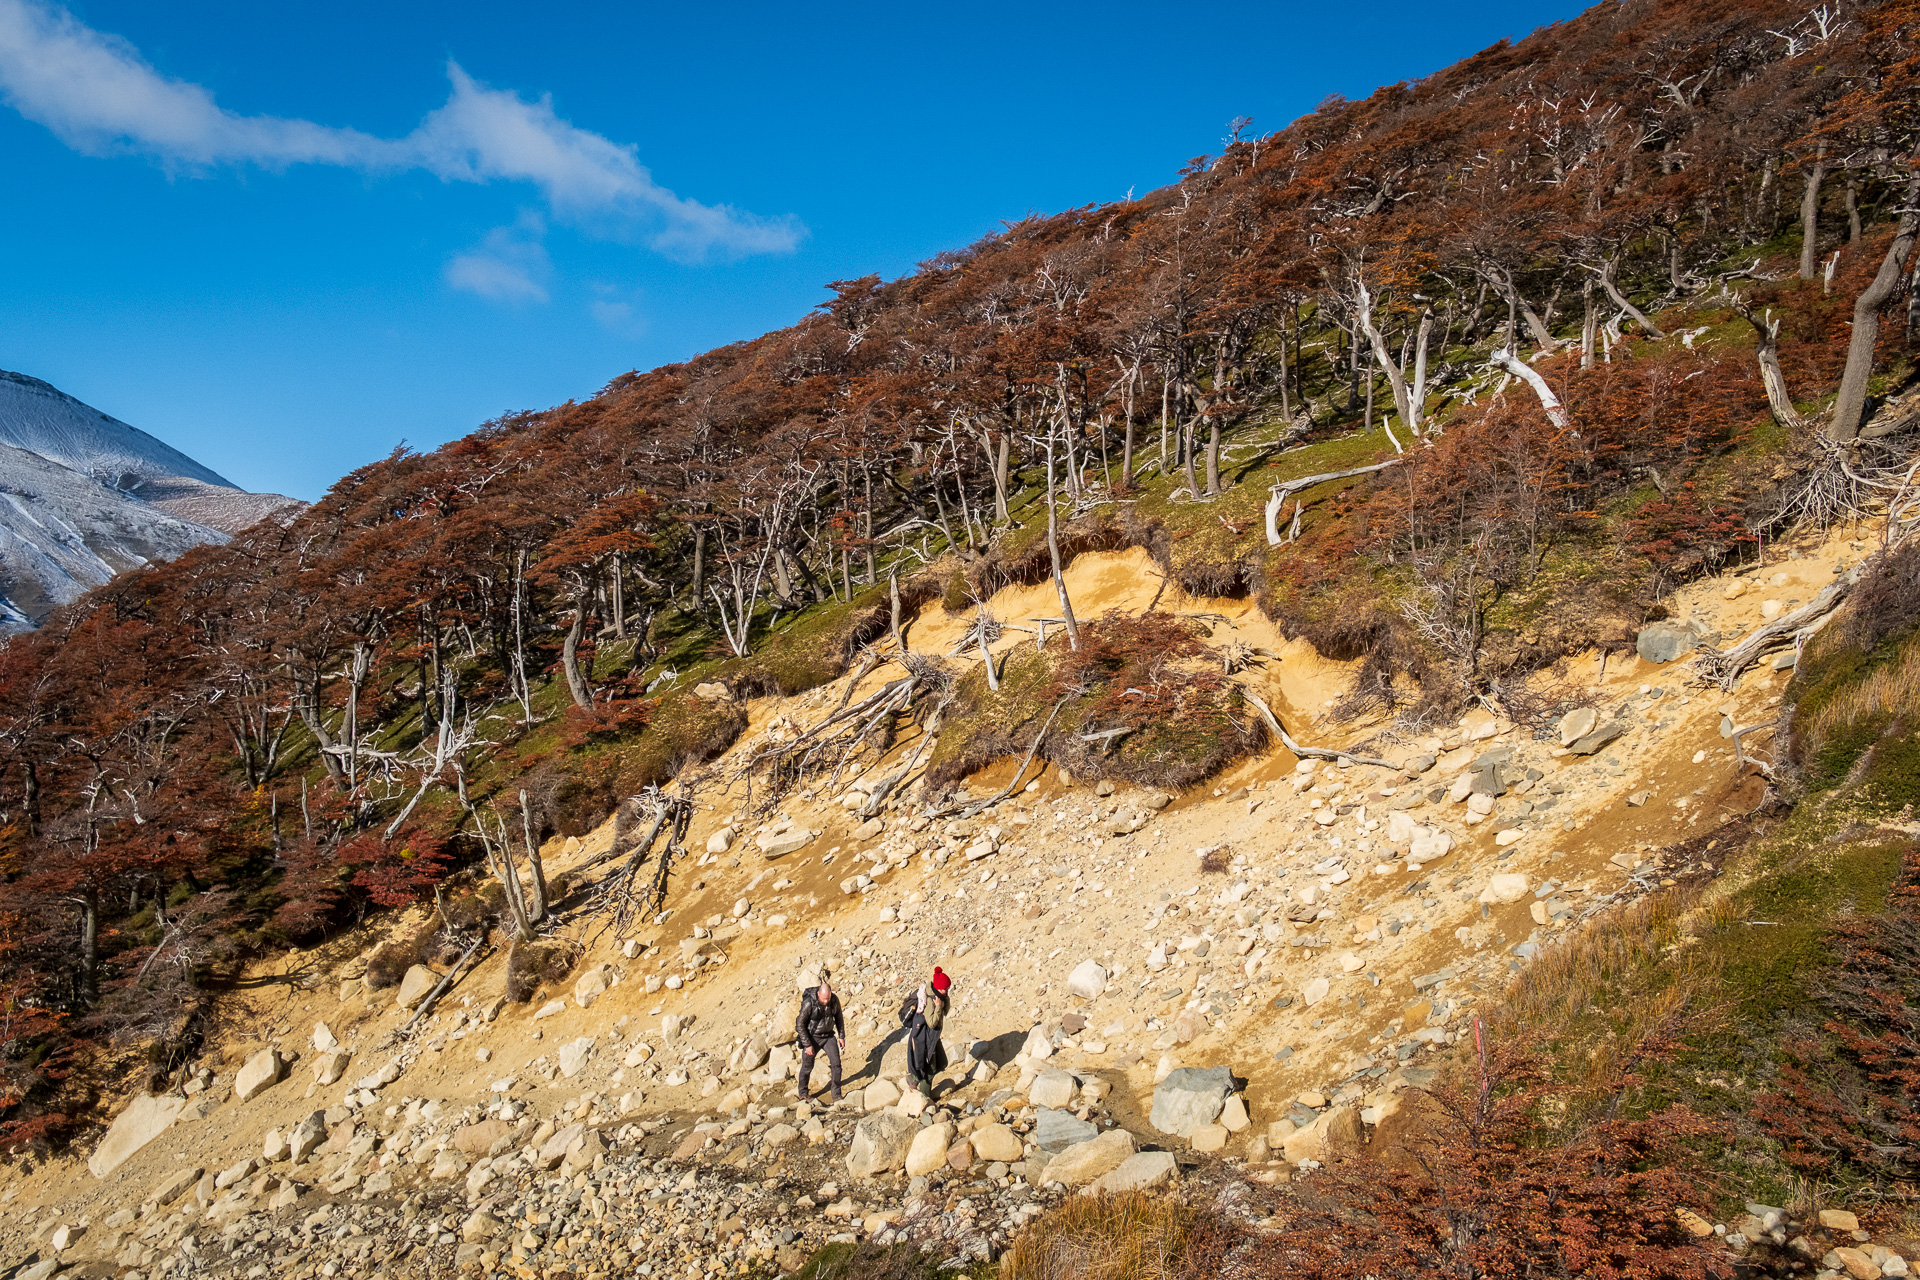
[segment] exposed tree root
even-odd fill
[[[1398,766],[1381,759],[1359,755],[1349,751],[1303,746],[1293,739],[1284,728],[1265,701],[1244,685],[1239,685],[1242,695],[1259,714],[1268,727],[1288,750],[1302,758],[1336,760],[1349,760],[1355,763],[1397,770]]]

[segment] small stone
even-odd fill
[[[1492,877],[1478,899],[1480,903],[1497,904],[1506,904],[1519,901],[1528,893],[1528,879],[1523,873],[1500,873]]]
[[[1818,1215],[1819,1224],[1829,1231],[1852,1232],[1860,1229],[1857,1217],[1853,1212],[1837,1209],[1822,1209]]]
[[[1068,977],[1068,994],[1090,1002],[1099,997],[1105,989],[1109,972],[1095,960],[1087,959],[1076,967]]]
[[[1189,1136],[1192,1149],[1197,1152],[1216,1152],[1225,1149],[1230,1133],[1224,1126],[1216,1124],[1208,1124],[1196,1127]]]

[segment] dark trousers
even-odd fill
[[[841,1091],[841,1059],[838,1041],[829,1038],[820,1048],[824,1050],[829,1063],[829,1084],[832,1097],[839,1098]],[[797,1090],[803,1098],[808,1093],[808,1083],[816,1055],[816,1047],[803,1046],[800,1060]]]

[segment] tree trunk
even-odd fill
[[[1544,322],[1521,295],[1510,273],[1504,267],[1488,267],[1489,281],[1509,304],[1509,330],[1513,330],[1516,320],[1523,320],[1536,345],[1549,352],[1556,350],[1559,345]],[[1517,346],[1518,338],[1517,333],[1511,339]]]
[[[512,677],[516,696],[522,705],[524,718],[530,723],[533,718],[530,687],[526,675],[525,652],[525,572],[527,553],[523,547],[516,553],[511,608],[511,620],[513,655]],[[353,745],[350,738],[348,747],[351,753]]]
[[[1901,219],[1878,272],[1856,303],[1848,354],[1829,429],[1829,436],[1835,443],[1848,444],[1855,440],[1861,427],[1880,323],[1880,311],[1899,287],[1907,256],[1920,229],[1920,172],[1915,173],[1906,191]]]
[[[80,909],[79,972],[81,1000],[90,1007],[94,1004],[97,996],[98,935],[98,891],[88,886],[75,900]]]
[[[1539,373],[1509,349],[1503,348],[1491,353],[1490,360],[1510,373],[1528,383],[1535,392],[1551,422],[1557,427],[1568,429],[1571,425],[1570,419],[1558,397]]]
[[[1755,321],[1758,339],[1756,352],[1770,409],[1781,424],[1796,429],[1805,427],[1804,420],[1795,408],[1787,388],[1777,352],[1778,320],[1770,320],[1764,326]]]
[[[1421,433],[1421,414],[1418,406],[1413,402],[1409,387],[1401,367],[1392,359],[1381,333],[1372,317],[1373,298],[1363,282],[1356,281],[1356,317],[1376,362],[1388,378],[1396,409],[1411,435],[1417,438]],[[1374,380],[1370,373],[1367,382],[1367,428],[1371,429]],[[1421,362],[1424,366],[1425,339],[1431,324],[1431,312],[1423,316],[1421,328]],[[1423,367],[1418,377],[1424,382]]]
[[[1847,175],[1845,191],[1845,205],[1848,218],[1848,243],[1852,245],[1858,243],[1862,235],[1862,225],[1857,202],[1857,176],[1850,170]]]
[[[1052,575],[1062,610],[1064,624],[1068,634],[1070,646],[1076,652],[1080,647],[1077,623],[1063,575],[1057,533],[1057,513],[1055,505],[1055,453],[1051,431],[1047,441],[1047,476],[1048,544],[1050,554]]]
[[[1209,437],[1206,455],[1207,493],[1211,496],[1217,496],[1222,493],[1219,460],[1221,445],[1221,427],[1218,413],[1208,413]]]
[[[705,557],[707,534],[705,526],[697,526],[694,532],[693,567],[691,588],[693,597],[693,606],[696,610],[702,608],[701,603],[705,595],[706,562]]]
[[[863,534],[866,571],[864,581],[865,586],[877,583],[877,566],[873,540],[873,497],[872,476],[870,468],[863,467],[863,476],[865,488],[865,509],[863,513]]]
[[[1803,196],[1801,212],[1801,225],[1803,240],[1800,257],[1799,274],[1800,279],[1812,279],[1816,273],[1818,258],[1818,216],[1824,169],[1825,143],[1817,145],[1815,160],[1809,170]]]
[[[890,631],[897,650],[902,653],[906,652],[906,645],[900,624],[901,616],[901,602],[898,585],[897,568],[889,573]]]
[[[1660,339],[1666,337],[1663,331],[1627,299],[1617,286],[1612,277],[1614,262],[1610,259],[1594,269],[1602,287],[1611,300],[1635,320],[1649,337]]]
[[[610,572],[610,590],[615,634],[617,639],[624,640],[628,638],[624,606],[624,579],[622,557],[617,553],[611,557]]]
[[[1581,344],[1582,348],[1581,366],[1584,370],[1593,368],[1597,334],[1597,315],[1593,303],[1593,294],[1594,282],[1590,279],[1583,283],[1583,297],[1584,307]]]
[[[523,789],[519,791],[524,834],[530,867],[533,899],[529,905],[528,912],[531,922],[537,924],[546,919],[548,902],[548,888],[538,844],[535,838],[527,792]]]
[[[570,694],[576,706],[589,711],[592,707],[592,695],[590,686],[581,669],[578,657],[578,648],[584,632],[588,612],[584,599],[576,600],[573,616],[563,642],[562,653],[562,666]]]
[[[25,824],[25,834],[31,837],[39,835],[40,827],[40,787],[37,776],[37,770],[33,760],[23,761],[23,812]]]

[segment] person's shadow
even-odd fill
[[[878,1081],[887,1051],[896,1044],[904,1045],[908,1034],[905,1028],[896,1028],[880,1040],[870,1049],[865,1063],[858,1068],[848,1072],[844,1083],[850,1087],[860,1080]]]

